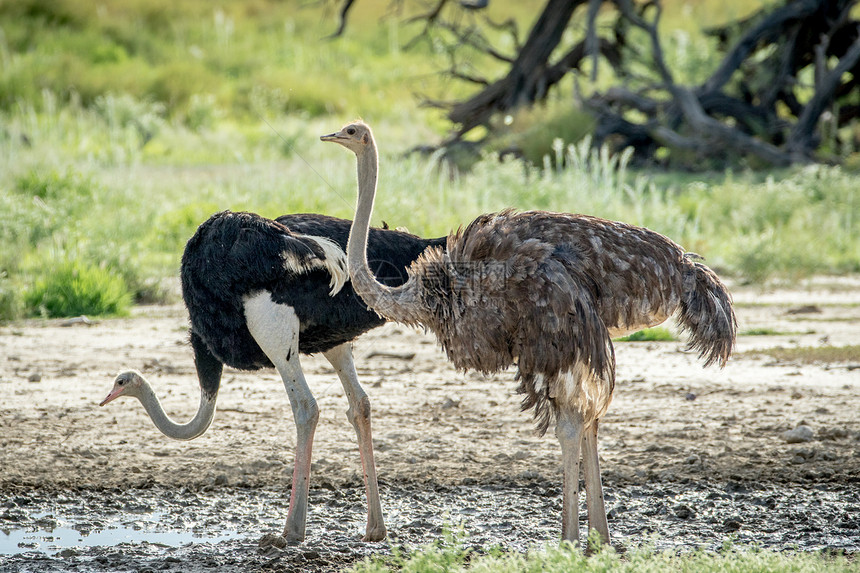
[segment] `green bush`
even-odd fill
[[[93,201],[97,190],[96,185],[89,176],[73,168],[61,169],[38,166],[32,168],[13,178],[10,186],[12,192],[0,195],[0,238],[10,249],[27,245],[33,247],[71,224],[74,218],[84,215]],[[9,270],[6,258],[0,255],[0,270]]]
[[[86,315],[122,315],[127,314],[132,301],[131,296],[125,283],[118,275],[106,269],[78,260],[59,263],[58,268],[45,268],[42,277],[36,281],[32,288],[25,292],[24,300],[29,314],[50,318]]]
[[[146,142],[156,136],[164,124],[165,109],[163,104],[146,100],[139,100],[127,94],[118,95],[107,93],[96,98],[92,107],[97,114],[105,121],[109,128],[114,129],[132,128],[136,130],[142,141]]]

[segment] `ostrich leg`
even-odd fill
[[[579,540],[579,465],[584,421],[581,412],[567,408],[562,408],[558,415],[556,434],[562,450],[563,476],[562,527],[562,541],[569,541],[578,546]]]
[[[583,468],[586,496],[589,531],[596,530],[600,536],[600,543],[609,544],[610,540],[600,473],[597,445],[598,429],[598,422],[596,421],[583,432]]]
[[[291,404],[297,431],[297,443],[289,509],[283,536],[288,542],[298,542],[304,540],[307,515],[309,484],[313,438],[319,415],[319,408],[304,378],[299,361],[298,340],[300,325],[299,319],[291,307],[275,303],[271,299],[270,293],[264,291],[245,300],[245,315],[249,331],[280,373]]]
[[[385,538],[386,532],[380,502],[372,442],[370,413],[371,411],[369,398],[359,383],[352,356],[351,343],[344,343],[323,354],[336,370],[347,396],[349,407],[346,414],[356,431],[365,485],[368,508],[367,525],[363,541],[379,541]]]

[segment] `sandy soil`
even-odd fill
[[[225,371],[215,420],[206,434],[190,442],[171,441],[156,430],[137,401],[121,400],[99,408],[117,371],[133,367],[146,373],[168,411],[179,420],[190,418],[200,395],[186,334],[187,320],[183,306],[138,307],[131,318],[65,325],[64,321],[29,321],[0,327],[0,494],[144,487],[259,487],[288,490],[296,434],[286,396],[276,371]],[[793,290],[733,289],[741,332],[768,327],[780,335],[740,335],[736,355],[725,369],[703,369],[680,342],[618,343],[616,396],[601,427],[601,461],[606,488],[698,482],[749,482],[794,488],[826,484],[856,487],[860,478],[860,363],[805,364],[777,361],[755,352],[769,347],[844,346],[860,342],[860,280],[819,280]],[[360,338],[354,346],[359,375],[371,398],[378,468],[381,483],[422,489],[477,484],[559,483],[559,448],[553,436],[536,437],[530,414],[520,413],[512,371],[488,377],[453,370],[431,336],[396,325],[387,325]],[[312,488],[360,487],[358,454],[353,431],[345,416],[346,398],[333,370],[322,356],[302,357],[305,373],[322,409],[315,443]],[[801,424],[811,427],[815,436],[806,443],[788,443],[781,434]]]

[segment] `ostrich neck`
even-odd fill
[[[205,392],[201,391],[200,403],[197,412],[192,420],[184,424],[179,424],[173,421],[165,412],[158,398],[150,386],[146,384],[142,390],[139,399],[155,426],[168,437],[180,440],[189,440],[197,437],[204,433],[213,420],[216,407],[216,395],[208,396]]]
[[[378,161],[375,144],[371,144],[370,148],[357,156],[358,198],[354,220],[350,231],[347,249],[349,271],[354,289],[370,308],[387,319],[409,324],[415,324],[420,322],[417,311],[420,307],[417,302],[415,277],[410,274],[406,283],[401,286],[393,288],[378,282],[369,267],[367,257],[367,247],[370,221],[373,209],[377,185]]]

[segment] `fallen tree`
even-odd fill
[[[761,164],[778,166],[814,161],[838,161],[838,147],[855,145],[853,131],[842,129],[854,125],[860,113],[860,73],[860,23],[851,16],[857,0],[788,0],[763,8],[747,18],[705,31],[718,43],[719,63],[703,82],[693,85],[679,82],[664,54],[663,39],[658,31],[663,10],[659,0],[547,0],[524,42],[520,43],[513,23],[498,25],[487,19],[454,17],[459,12],[479,13],[487,7],[488,1],[474,3],[439,0],[430,10],[409,20],[423,24],[412,43],[435,33],[447,36],[451,55],[450,77],[477,85],[474,95],[462,101],[426,101],[444,110],[453,127],[441,147],[457,146],[469,140],[475,146],[475,128],[486,128],[486,136],[477,139],[477,146],[493,136],[494,117],[544,101],[562,79],[573,73],[577,78],[576,103],[595,117],[593,144],[619,149],[633,147],[639,160],[654,161],[660,158],[689,165],[707,165],[753,157]],[[493,81],[465,70],[456,57],[465,45],[503,63],[508,71]],[[507,55],[492,45],[482,27],[508,30],[517,53]],[[612,69],[612,86],[599,90],[593,80],[604,62]],[[346,0],[342,14],[341,29],[353,0]],[[586,86],[582,78],[586,67],[592,71]]]

